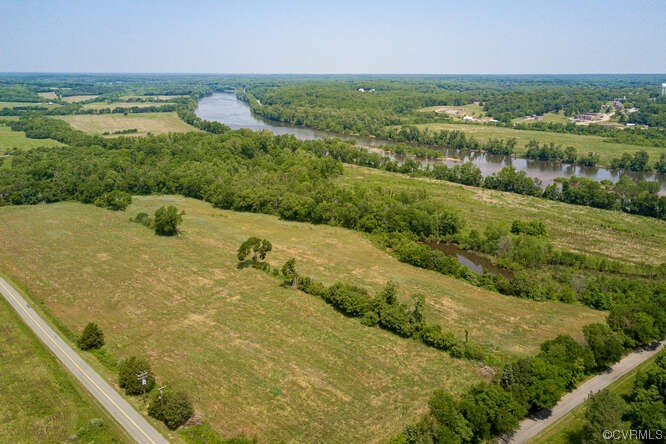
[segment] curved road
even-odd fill
[[[151,425],[98,374],[33,310],[22,296],[9,284],[4,279],[0,278],[0,292],[28,326],[46,346],[116,420],[136,442],[143,444],[165,444],[169,442]]]
[[[642,363],[656,354],[665,346],[662,342],[656,350],[640,350],[631,353],[614,365],[608,370],[600,374],[589,379],[574,390],[563,396],[553,409],[551,415],[544,419],[530,418],[523,420],[520,424],[519,428],[510,438],[508,442],[520,444],[528,441],[564,416],[587,399],[591,393],[599,392]]]

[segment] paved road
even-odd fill
[[[28,326],[47,347],[117,421],[137,443],[145,444],[165,444],[169,442],[107,383],[68,345],[58,335],[29,305],[21,295],[2,278],[0,278],[0,292]]]
[[[542,419],[537,419],[529,418],[522,421],[519,428],[510,439],[509,443],[524,443],[526,442],[553,424],[587,399],[590,393],[595,393],[602,390],[639,365],[657,353],[665,346],[663,342],[656,350],[650,351],[639,351],[633,352],[614,365],[607,371],[591,378],[574,390],[562,397],[558,403],[552,410],[552,414],[546,418]]]

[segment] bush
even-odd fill
[[[528,222],[517,220],[513,220],[510,231],[514,234],[521,234],[521,233],[532,236],[547,236],[545,225],[542,221],[532,221]]]
[[[121,364],[119,371],[119,386],[124,389],[126,394],[131,395],[138,395],[149,392],[155,386],[155,380],[152,374],[150,366],[145,360],[133,356]],[[147,372],[146,385],[142,385],[142,381],[138,379],[137,375],[142,372]]]
[[[369,311],[371,304],[371,299],[365,289],[350,285],[340,283],[336,283],[328,289],[324,297],[327,302],[343,313],[349,316],[356,317],[363,316],[365,312]]]
[[[174,430],[188,421],[194,413],[193,407],[186,394],[182,392],[175,392],[173,393],[165,392],[155,396],[152,400],[148,408],[148,414],[153,417],[163,422],[169,429]]]
[[[139,212],[134,218],[130,218],[130,222],[133,222],[141,224],[149,228],[153,228],[153,221],[148,214],[144,212]]]
[[[106,208],[116,211],[123,211],[131,204],[132,200],[131,195],[125,192],[117,190],[102,194],[94,202],[95,205],[99,207]]]
[[[87,350],[101,348],[104,344],[104,337],[103,333],[97,324],[91,322],[86,325],[81,336],[78,341],[78,346],[83,350]]]
[[[421,331],[421,337],[423,342],[428,345],[441,350],[451,350],[458,342],[453,333],[449,332],[442,332],[441,325],[426,325]]]
[[[167,236],[173,236],[179,233],[177,228],[180,223],[182,223],[182,217],[185,212],[178,212],[177,208],[173,206],[166,207],[162,206],[155,213],[154,226],[156,235]]]

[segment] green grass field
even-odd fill
[[[543,340],[568,331],[579,337],[582,324],[601,320],[604,314],[580,306],[526,301],[497,295],[441,275],[400,263],[358,233],[333,227],[286,222],[271,216],[217,210],[198,200],[167,196],[136,198],[126,215],[76,203],[0,208],[0,268],[16,281],[24,283],[35,301],[71,330],[79,332],[90,319],[99,323],[106,335],[108,349],[116,358],[136,353],[149,357],[160,380],[189,390],[197,408],[223,437],[244,433],[264,441],[289,440],[311,442],[383,441],[420,416],[433,389],[440,386],[456,394],[489,375],[471,361],[451,359],[447,354],[381,330],[362,326],[357,320],[344,317],[317,298],[280,286],[277,278],[252,269],[236,270],[235,250],[251,234],[270,239],[275,247],[268,260],[279,267],[288,257],[296,257],[299,271],[330,284],[340,279],[378,290],[390,279],[398,281],[402,298],[419,291],[427,294],[426,316],[461,335],[467,327],[475,340],[498,345],[502,353],[534,353]],[[165,203],[186,210],[182,238],[161,238],[141,225],[128,222],[128,217],[142,211],[151,213]]]
[[[56,146],[62,146],[61,143],[52,139],[31,139],[25,136],[25,132],[12,131],[8,126],[0,125],[0,153],[7,151],[14,148],[23,149],[30,149],[43,146],[51,147]]]
[[[568,134],[539,131],[519,130],[509,128],[484,125],[452,124],[421,124],[416,126],[433,130],[443,129],[448,130],[458,130],[474,136],[480,141],[484,141],[490,138],[516,138],[518,142],[516,149],[517,155],[526,153],[525,144],[532,139],[536,139],[540,143],[551,143],[560,144],[564,147],[573,146],[577,149],[579,154],[584,154],[588,152],[598,152],[600,156],[600,162],[604,165],[609,165],[612,158],[621,156],[623,152],[634,152],[642,150],[648,152],[652,161],[657,160],[661,152],[666,152],[664,148],[631,145],[627,144],[604,142],[602,136]]]
[[[574,409],[568,414],[528,442],[531,444],[558,444],[570,442],[569,436],[574,435],[580,431],[585,422],[585,412],[589,404],[589,400]],[[608,390],[620,396],[628,396],[632,391],[634,382],[638,373],[647,371],[653,366],[656,359],[656,356],[643,363],[633,370],[620,378],[620,379],[609,386]],[[626,429],[631,429],[630,425],[626,424]]]
[[[546,225],[550,238],[557,247],[589,254],[598,255],[621,261],[657,264],[666,262],[666,221],[619,212],[572,205],[539,198],[498,191],[466,186],[449,182],[410,177],[371,169],[347,165],[341,183],[353,184],[361,182],[380,187],[390,187],[395,190],[422,190],[446,203],[451,208],[457,210],[466,223],[466,229],[474,228],[482,232],[490,222],[502,222],[510,225],[513,220],[542,220]]]
[[[0,442],[15,443],[53,443],[57,442],[98,443],[130,442],[117,425],[72,378],[61,365],[44,347],[22,322],[4,299],[0,298],[0,400]]]
[[[164,112],[162,113],[140,113],[124,115],[124,114],[77,115],[61,116],[57,117],[67,122],[74,128],[85,132],[101,134],[105,132],[112,132],[130,129],[138,129],[137,133],[128,134],[134,136],[146,135],[148,133],[157,134],[161,134],[173,132],[179,132],[198,131],[198,130],[182,121],[175,112]]]
[[[556,113],[552,112],[544,114],[542,121],[546,123],[553,123],[568,124],[568,117],[564,115],[564,111],[561,111]],[[514,123],[532,123],[535,121],[527,118],[527,121],[524,117],[520,118],[513,119]]]

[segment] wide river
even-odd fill
[[[234,93],[216,93],[200,100],[196,113],[201,119],[221,122],[234,129],[247,128],[253,130],[269,130],[278,135],[291,134],[302,140],[309,140],[327,137],[338,137],[355,141],[359,145],[369,150],[383,153],[397,160],[403,160],[404,156],[386,154],[378,148],[390,142],[370,138],[354,137],[300,127],[287,126],[278,122],[264,120],[252,114],[248,105],[236,98]],[[470,161],[479,167],[484,176],[492,174],[507,166],[512,166],[518,170],[525,171],[528,176],[538,178],[546,185],[551,184],[555,178],[576,176],[588,178],[599,181],[606,179],[614,182],[619,179],[620,173],[604,168],[592,168],[545,161],[531,160],[501,155],[496,155],[474,152],[462,152],[452,149],[446,149],[442,155],[447,159],[419,159],[422,164],[427,165],[442,163],[449,165]],[[661,194],[666,193],[666,177],[634,173],[630,173],[631,178],[658,180],[661,186]]]

